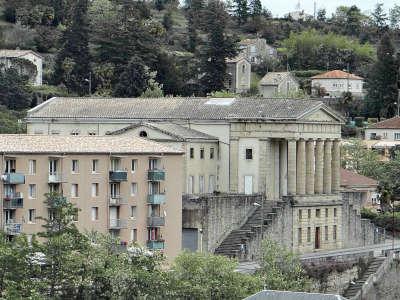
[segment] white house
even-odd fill
[[[239,48],[241,52],[247,59],[251,64],[258,64],[267,59],[277,59],[277,49],[267,44],[265,39],[259,38],[255,39],[246,39],[239,42]]]
[[[311,77],[313,94],[318,94],[318,91],[322,89],[326,95],[332,98],[336,98],[342,96],[344,92],[351,92],[354,96],[363,97],[363,87],[364,79],[356,75],[339,70],[334,70],[322,74]]]
[[[3,68],[7,68],[14,67],[22,74],[28,75],[32,84],[36,86],[42,85],[43,67],[43,57],[39,54],[31,50],[12,50],[4,49],[0,51],[0,66],[2,65]],[[30,68],[29,64],[21,64],[21,59],[32,63],[36,70]]]
[[[228,91],[235,93],[239,93],[246,92],[250,89],[251,73],[251,64],[244,56],[240,55],[236,57],[231,59],[226,59],[227,68],[227,72],[225,86]]]
[[[289,72],[269,72],[260,80],[259,85],[259,91],[262,96],[267,98],[281,96],[287,96],[287,97],[291,96],[299,90],[299,84],[295,77]]]

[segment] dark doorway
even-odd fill
[[[316,227],[315,230],[315,249],[319,249],[320,247],[320,227]]]

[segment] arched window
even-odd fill
[[[147,132],[145,131],[140,131],[139,136],[142,137],[147,137]]]
[[[245,73],[246,69],[246,67],[243,63],[242,68],[242,73]]]

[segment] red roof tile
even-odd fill
[[[400,117],[398,116],[391,118],[371,125],[370,124],[369,128],[373,128],[392,129],[400,129]]]
[[[373,179],[356,173],[345,169],[341,169],[340,173],[341,175],[341,186],[344,187],[377,187],[378,183],[379,182]]]
[[[348,79],[359,80],[363,80],[363,78],[356,75],[352,74],[339,70],[334,70],[328,72],[311,77],[311,79]]]

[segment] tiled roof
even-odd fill
[[[399,115],[394,117],[380,122],[371,125],[367,128],[393,129],[400,129],[400,119]]]
[[[341,175],[341,186],[344,187],[377,187],[379,182],[371,178],[361,175],[358,174],[352,171],[344,169],[341,169],[340,173]]]
[[[311,79],[348,79],[359,80],[363,80],[363,78],[356,75],[339,70],[334,70],[332,71],[331,71],[324,73],[311,77]]]
[[[156,123],[143,122],[141,123],[133,124],[118,130],[107,133],[109,135],[117,135],[138,127],[141,126],[149,127],[155,129],[172,136],[180,140],[192,139],[211,140],[219,140],[215,137],[180,125],[171,123],[166,124],[164,123]]]
[[[280,84],[283,80],[285,80],[290,76],[291,76],[290,72],[269,72],[260,80],[259,84],[262,85],[276,85]]]
[[[240,54],[235,57],[231,58],[227,58],[225,59],[226,63],[236,63],[242,60],[247,60],[247,59],[242,53]]]
[[[244,299],[246,300],[346,300],[339,295],[330,294],[312,293],[302,292],[282,291],[268,290],[264,290]]]
[[[0,152],[5,153],[51,153],[55,154],[72,153],[105,153],[132,154],[136,153],[151,154],[180,154],[182,152],[159,143],[140,138],[121,136],[72,136],[50,135],[34,135],[0,134]]]
[[[14,58],[23,56],[28,54],[31,53],[39,57],[43,57],[41,55],[31,50],[16,50],[4,49],[0,49],[0,57],[7,57]]]
[[[177,97],[155,98],[66,98],[59,97],[51,99],[28,111],[27,121],[58,118],[67,119],[103,119],[144,120],[214,120],[247,119],[284,120],[296,120],[307,114],[323,107],[327,111],[331,110],[321,102],[312,100],[249,98],[183,98]]]

